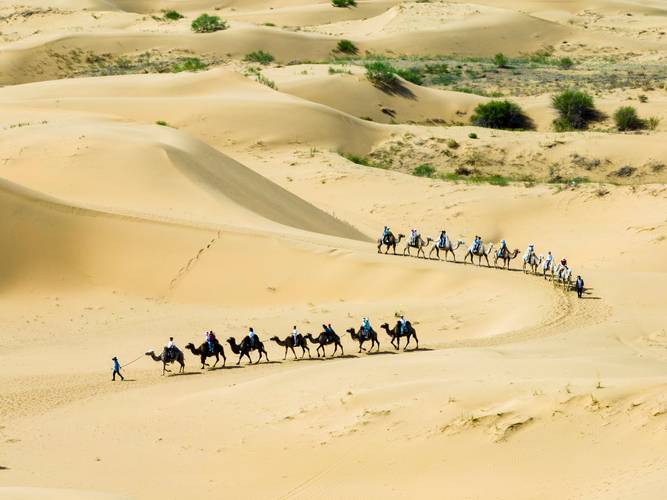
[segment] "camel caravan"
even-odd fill
[[[405,239],[402,256],[413,256],[413,250],[416,256],[440,261],[442,252],[445,261],[449,261],[450,253],[454,263],[457,263],[456,252],[459,248],[466,245],[465,240],[459,239],[454,242],[447,234],[445,230],[441,231],[437,240],[429,236],[425,238],[416,229],[412,229],[408,238],[403,234],[394,235],[390,228],[385,226],[382,236],[377,241],[378,253],[388,254],[390,250],[397,256],[396,247]],[[551,252],[546,255],[538,255],[533,244],[530,244],[522,258],[523,272],[536,275],[541,274],[545,280],[549,279],[556,285],[562,285],[565,290],[570,290],[573,286],[573,273],[565,258],[556,263]],[[521,253],[519,249],[510,250],[505,240],[501,240],[496,251],[493,242],[484,243],[479,235],[475,237],[471,245],[466,249],[462,262],[474,264],[474,259],[477,258],[477,265],[481,266],[484,259],[487,267],[491,267],[491,258],[495,268],[510,270],[512,261],[516,259]],[[427,257],[425,249],[431,246]]]
[[[269,339],[285,349],[283,361],[287,359],[288,351],[292,352],[294,359],[303,359],[307,355],[312,358],[309,344],[317,345],[315,352],[318,358],[327,358],[326,347],[333,346],[332,358],[340,351],[339,356],[345,356],[340,337],[330,324],[322,324],[323,331],[316,337],[309,333],[301,334],[295,325],[290,334],[282,339],[274,335]],[[198,346],[193,343],[186,344],[184,348],[198,358],[202,369],[215,369],[222,357],[222,369],[226,364],[226,357],[223,345],[212,330],[205,333],[205,341]],[[258,364],[264,356],[266,363],[270,360],[262,342],[251,327],[248,333],[239,344],[233,336],[226,340],[232,352],[238,356],[237,366],[245,356],[250,364]],[[394,327],[390,328],[388,323],[384,323],[380,326],[390,338],[390,343],[395,350],[400,350],[401,339],[405,339],[404,351],[405,352],[413,339],[415,343],[414,351],[420,348],[415,328],[404,316],[400,316]],[[359,344],[359,352],[380,352],[380,341],[368,318],[364,317],[359,328],[350,328],[345,331],[351,335],[351,339]],[[162,363],[162,376],[172,371],[167,367],[176,363],[179,367],[179,375],[185,371],[185,353],[175,345],[173,337],[171,337],[159,356],[152,350],[144,354],[155,361]],[[251,355],[255,350],[259,356],[254,362]],[[209,358],[215,358],[213,365],[208,363]],[[297,355],[296,349],[300,349],[300,356]],[[368,350],[363,346],[370,343]]]

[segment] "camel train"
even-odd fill
[[[425,238],[414,229],[411,230],[410,237],[406,238],[405,234],[400,233],[396,237],[389,228],[385,227],[383,234],[377,241],[377,252],[387,254],[391,250],[393,255],[397,255],[396,247],[402,240],[406,239],[403,249],[403,256],[413,256],[412,250],[416,250],[416,257],[433,260],[442,261],[441,252],[444,256],[444,260],[448,262],[450,253],[453,261],[457,264],[456,251],[462,246],[466,245],[465,240],[459,239],[453,242],[443,229],[438,239],[434,239],[430,235]],[[550,278],[554,285],[562,285],[565,290],[571,289],[573,272],[564,259],[559,263],[555,265],[553,256],[538,255],[531,244],[522,259],[522,269],[524,273],[531,273],[535,275],[541,273],[545,280]],[[474,264],[474,258],[477,257],[477,265],[482,266],[482,259],[486,262],[487,267],[491,267],[490,257],[493,259],[493,267],[507,270],[511,270],[511,262],[520,255],[520,250],[516,248],[512,252],[503,240],[498,250],[494,251],[494,242],[485,243],[477,235],[471,246],[467,248],[462,262]],[[432,242],[428,257],[424,250]]]
[[[344,356],[344,352],[340,337],[331,327],[322,325],[326,328],[316,338],[310,333],[304,334],[291,334],[281,340],[278,336],[273,336],[269,339],[285,349],[283,360],[287,358],[288,350],[291,350],[295,360],[304,358],[306,353],[312,358],[308,343],[317,345],[316,353],[318,357],[327,358],[326,346],[334,345],[334,350],[329,357],[334,358],[340,349],[340,356]],[[212,335],[212,340],[207,340],[198,347],[193,343],[186,344],[185,349],[190,351],[193,355],[199,358],[202,371],[207,367],[212,370],[217,366],[221,356],[225,367],[226,359],[223,345]],[[263,356],[269,363],[269,359],[263,344],[255,334],[254,340],[247,334],[238,345],[234,337],[229,337],[227,341],[233,353],[239,355],[237,366],[243,358],[247,356],[248,364],[258,364]],[[388,323],[384,323],[380,326],[390,338],[390,343],[396,351],[400,349],[401,338],[406,338],[406,343],[402,351],[407,350],[412,338],[416,345],[414,350],[420,349],[416,331],[410,321],[401,322],[397,321],[394,327],[390,328]],[[170,343],[170,347],[165,347],[159,356],[152,350],[144,354],[157,362],[161,362],[163,366],[162,376],[172,371],[166,367],[174,363],[180,364],[179,375],[185,372],[184,352]],[[364,352],[371,353],[374,347],[377,353],[381,347],[377,332],[368,324],[369,328],[350,328],[346,330],[359,345],[359,353]],[[250,355],[253,351],[257,351],[259,356],[254,363]],[[215,362],[211,365],[206,361],[211,357],[215,358]],[[369,350],[363,347],[366,341],[371,343]],[[301,348],[301,356],[298,358],[295,348]]]

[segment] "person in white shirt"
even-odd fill
[[[293,345],[296,346],[298,345],[298,336],[299,334],[296,325],[293,328],[292,334],[293,338]]]
[[[407,328],[407,322],[406,318],[402,315],[401,315],[399,320],[400,324],[401,333],[405,333],[405,332]]]

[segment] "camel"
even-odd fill
[[[432,247],[429,253],[429,259],[435,250],[436,254],[436,259],[440,260],[439,254],[441,250],[445,252],[445,259],[447,262],[447,255],[451,252],[453,256],[454,262],[456,262],[456,258],[455,253],[459,246],[466,245],[464,241],[460,239],[457,241],[456,246],[453,246],[450,239],[446,237],[444,246],[440,248],[439,242],[436,242]]]
[[[385,254],[387,254],[390,248],[394,249],[393,250],[393,254],[396,255],[396,247],[398,244],[406,235],[398,233],[398,239],[390,231],[386,238],[382,238],[378,239],[378,253],[381,253],[381,249],[383,245],[386,246]]]
[[[389,329],[388,323],[383,323],[381,326],[392,339],[391,343],[397,351],[400,347],[400,337],[407,337],[407,342],[403,350],[406,351],[412,337],[414,337],[416,344],[416,350],[419,349],[419,342],[417,337],[416,332],[409,321],[407,323],[405,332],[402,332],[400,322],[397,322],[396,326],[392,329]]]
[[[344,355],[343,348],[342,344],[340,342],[340,338],[336,333],[331,333],[321,332],[317,338],[313,338],[312,334],[309,333],[304,337],[314,344],[318,344],[316,351],[318,357],[320,357],[320,348],[322,351],[322,357],[326,357],[325,346],[333,343],[335,347],[332,357],[334,357],[339,347],[340,347],[342,357]]]
[[[425,242],[421,235],[418,235],[416,240],[414,243],[408,240],[404,248],[403,255],[411,256],[410,252],[410,248],[413,248],[417,249],[417,258],[421,254],[426,259],[426,255],[423,249],[429,245],[429,243],[434,240],[429,236]]]
[[[503,262],[501,267],[504,268],[510,269],[511,260],[515,259],[519,255],[520,251],[519,249],[515,249],[511,254],[506,247],[500,256],[498,251],[494,256],[494,266],[497,267],[497,261],[502,260]]]
[[[481,243],[477,252],[473,252],[473,245],[468,249],[463,261],[465,264],[469,256],[471,260],[471,264],[473,264],[473,257],[478,255],[478,265],[481,265],[481,258],[484,257],[487,263],[487,266],[490,267],[488,256],[491,254],[494,245],[495,244],[491,243],[486,247]]]
[[[150,356],[154,361],[163,363],[163,369],[162,376],[167,372],[172,372],[166,368],[166,364],[171,364],[177,361],[180,365],[179,373],[183,373],[185,368],[184,357],[183,352],[176,348],[174,348],[175,355],[169,358],[165,349],[160,356],[155,355],[154,351],[149,351],[145,353],[146,356]]]
[[[223,361],[223,368],[226,363],[226,358],[223,347],[217,340],[214,344],[214,351],[211,351],[208,342],[202,343],[198,348],[192,343],[188,343],[184,348],[191,351],[193,355],[200,356],[200,360],[202,365],[201,368],[203,370],[205,366],[209,366],[206,360],[209,357],[215,357],[216,361],[211,368],[215,367],[219,361],[220,354],[222,355]]]
[[[558,283],[562,283],[564,289],[568,291],[571,287],[571,283],[572,271],[570,267],[564,266],[559,263],[556,267],[552,272],[554,285],[557,285]]]
[[[363,344],[367,341],[371,340],[371,346],[368,352],[372,351],[373,347],[377,345],[376,351],[379,352],[380,344],[376,332],[371,328],[367,336],[362,336],[361,334],[362,330],[361,327],[357,333],[354,328],[350,328],[345,331],[351,334],[352,339],[359,342],[359,353],[367,350],[363,348]]]
[[[297,356],[295,352],[294,347],[302,347],[302,359],[305,355],[306,350],[309,354],[309,358],[312,358],[311,353],[305,338],[299,333],[295,343],[294,336],[290,334],[283,340],[281,340],[276,336],[271,337],[270,340],[276,342],[280,346],[285,347],[285,355],[283,359],[284,361],[287,357],[288,347],[292,351],[295,359],[297,359]]]
[[[534,274],[537,274],[537,270],[540,264],[544,258],[542,255],[538,256],[534,253],[531,253],[530,257],[524,255],[523,262],[523,268],[524,274],[526,271],[526,266],[529,266],[529,270]]]
[[[252,360],[249,354],[254,350],[259,350],[259,358],[255,364],[258,364],[261,360],[263,354],[266,358],[266,361],[269,362],[268,354],[265,351],[263,343],[258,339],[252,344],[250,337],[246,336],[242,341],[240,345],[237,344],[235,338],[231,337],[227,339],[231,349],[234,354],[239,354],[239,359],[236,364],[239,365],[241,360],[244,356],[248,358],[250,364],[252,364]]]

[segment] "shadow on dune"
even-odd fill
[[[381,355],[394,355],[399,353],[395,351],[373,351],[375,352],[371,352],[365,353],[370,356]]]
[[[416,100],[416,95],[398,79],[394,83],[390,84],[380,84],[382,83],[375,84],[376,88],[389,95],[394,95],[409,99]]]
[[[9,470],[9,467],[4,466],[0,466],[0,470]]]
[[[178,377],[196,375],[200,375],[203,373],[199,372],[185,372],[183,373],[173,373],[166,375],[169,377]]]
[[[232,369],[242,368],[245,366],[239,365],[229,365],[227,366],[211,367],[205,370],[208,371],[214,371]]]

